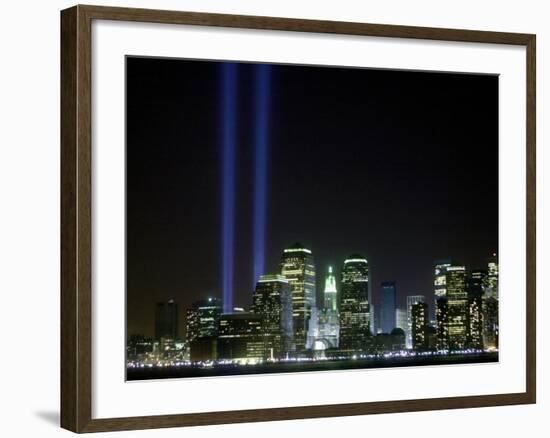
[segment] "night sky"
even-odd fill
[[[375,308],[381,281],[396,281],[399,305],[403,305],[407,295],[425,294],[432,304],[433,260],[452,258],[466,264],[468,269],[485,268],[488,257],[498,249],[498,80],[497,76],[286,65],[272,66],[269,146],[266,245],[265,255],[268,274],[277,272],[282,249],[298,240],[313,251],[316,265],[318,295],[322,292],[327,265],[334,265],[338,276],[344,259],[355,252],[364,255],[369,261]],[[127,62],[127,312],[128,334],[153,335],[154,303],[174,298],[180,306],[180,330],[183,334],[184,311],[195,299],[221,295],[221,110],[221,62],[128,57]],[[254,64],[242,64],[238,68],[237,155],[234,306],[247,306],[251,303],[253,252],[252,234],[254,143]]]

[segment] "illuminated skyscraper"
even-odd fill
[[[432,324],[427,325],[427,346],[429,350],[436,350],[437,348],[437,331],[436,327]]]
[[[406,308],[407,316],[406,344],[407,349],[413,348],[413,317],[412,310],[414,305],[420,303],[425,303],[425,295],[414,295],[412,296],[407,296],[407,304]]]
[[[465,283],[466,271],[464,266],[452,266],[447,269],[447,294],[448,316],[448,328],[449,347],[451,350],[462,349],[467,345],[468,324],[468,297]]]
[[[331,265],[328,268],[328,273],[325,280],[324,297],[324,310],[331,310],[336,312],[338,310],[337,295],[336,280]]]
[[[465,348],[467,344],[468,328],[468,315],[469,311],[468,298],[466,287],[466,271],[464,266],[454,263],[447,262],[435,264],[434,272],[434,289],[436,301],[436,310],[438,341],[438,348],[454,350]]]
[[[411,327],[412,335],[412,348],[417,351],[423,351],[428,349],[429,342],[428,335],[428,323],[429,319],[428,312],[428,305],[424,302],[417,302],[411,306],[412,329]]]
[[[255,363],[263,361],[265,352],[264,347],[262,323],[262,319],[261,315],[245,312],[222,314],[219,321],[218,340],[217,346],[219,359],[235,361],[241,363]]]
[[[496,258],[496,254],[493,254],[492,260],[488,264],[488,272],[487,283],[486,296],[491,297],[498,299],[499,295],[498,290],[498,280],[499,272],[498,263]]]
[[[439,298],[446,298],[447,294],[447,284],[446,286],[447,278],[447,270],[452,264],[450,260],[445,260],[436,262],[434,268],[434,290],[435,302],[437,302]]]
[[[479,349],[483,348],[483,327],[482,304],[483,297],[485,286],[487,283],[487,271],[481,270],[473,270],[467,278],[468,308],[468,325],[467,346],[470,348],[475,348]]]
[[[336,280],[332,269],[329,265],[327,277],[325,278],[324,301],[324,307],[318,314],[318,322],[317,333],[314,342],[314,349],[319,350],[323,350],[331,348],[337,348],[339,345],[339,338],[340,326],[338,308],[337,297]]]
[[[434,266],[434,292],[436,325],[438,350],[444,350],[448,349],[448,323],[447,288],[446,284],[447,280],[447,268],[451,266],[451,261],[447,260],[436,262]]]
[[[496,259],[496,254],[493,254],[494,260],[491,260],[488,265],[488,275],[486,288],[485,288],[482,300],[483,330],[483,343],[485,348],[491,350],[498,349],[499,331],[499,308],[498,278],[499,268]]]
[[[219,320],[222,310],[222,302],[217,298],[209,298],[196,301],[191,306],[186,313],[186,325],[187,339],[189,347],[190,359],[194,362],[198,361],[215,360],[217,357],[217,339]]]
[[[436,324],[437,346],[437,350],[448,350],[449,346],[448,341],[448,306],[446,297],[439,297],[436,301]]]
[[[315,270],[312,251],[298,243],[289,248],[284,249],[281,261],[281,274],[286,277],[289,283],[292,295],[294,342],[297,355],[303,353],[307,347],[308,334],[312,310],[316,303]]]
[[[221,301],[217,298],[209,298],[194,302],[189,310],[187,310],[186,319],[187,341],[191,343],[193,341],[198,338],[217,337],[219,320],[222,310],[222,306]]]
[[[498,349],[499,343],[499,331],[498,300],[492,297],[484,299],[482,304],[483,320],[483,344],[485,349],[493,350]]]
[[[395,282],[381,282],[380,297],[380,322],[379,327],[383,333],[389,334],[396,326],[396,289]]]
[[[262,275],[257,283],[253,298],[252,312],[262,317],[262,333],[264,345],[264,358],[269,359],[284,358],[291,351],[293,334],[292,297],[288,281],[283,275]]]
[[[155,315],[155,340],[160,341],[162,337],[174,339],[178,338],[179,334],[178,319],[178,307],[174,300],[170,300],[167,302],[160,302],[156,304]]]
[[[368,297],[369,289],[369,272],[368,263],[366,259],[360,255],[353,255],[344,261],[342,270],[341,293],[340,316],[340,349],[352,353],[365,351],[368,345],[370,332],[369,303]]]

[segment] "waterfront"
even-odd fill
[[[275,373],[287,373],[291,372],[349,370],[356,369],[437,365],[450,365],[484,363],[498,362],[498,352],[485,352],[472,354],[432,355],[421,355],[385,358],[381,357],[351,360],[327,360],[268,363],[251,365],[219,364],[208,366],[161,366],[127,368],[127,381],[173,378],[204,377]]]

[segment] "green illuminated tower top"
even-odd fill
[[[328,273],[325,280],[324,297],[324,305],[325,309],[330,310],[337,311],[337,297],[336,280],[331,265],[328,268]]]

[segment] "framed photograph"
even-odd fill
[[[88,6],[76,6],[61,12],[61,423],[75,433],[535,403],[535,35],[511,33]]]

